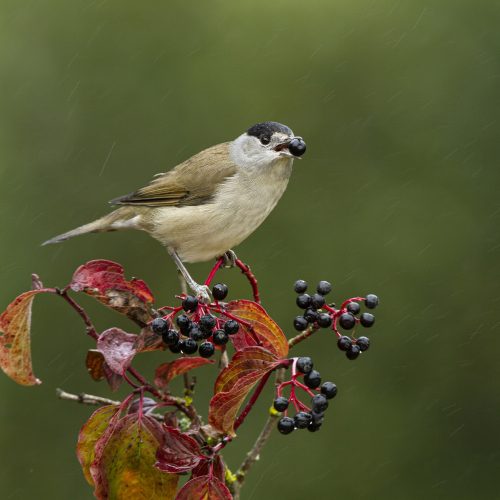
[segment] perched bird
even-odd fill
[[[127,229],[135,229],[145,231],[164,245],[191,289],[203,300],[208,301],[211,295],[207,286],[200,285],[193,280],[183,263],[202,262],[227,254],[235,257],[231,249],[243,241],[260,225],[273,209],[285,191],[292,171],[293,159],[305,154],[306,146],[302,138],[294,135],[290,127],[271,121],[256,124],[234,140],[216,145],[202,151],[165,173],[156,175],[150,184],[130,194],[115,199],[109,202],[119,208],[99,219],[48,240],[43,245],[57,243],[82,234]]]

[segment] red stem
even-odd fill
[[[217,272],[223,264],[224,262],[224,257],[220,257],[216,262],[209,274],[204,284],[209,287],[213,279]]]
[[[261,303],[257,279],[247,264],[243,263],[240,259],[236,259],[235,263],[237,266],[247,278],[252,288],[253,293],[254,301],[259,304]]]
[[[246,417],[253,407],[260,395],[264,387],[272,372],[273,371],[268,371],[261,380],[241,414],[237,418],[234,425],[234,430],[237,430],[244,421]]]

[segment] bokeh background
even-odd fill
[[[500,249],[499,154],[500,4],[494,1],[347,0],[201,1],[138,2],[134,1],[2,0],[0,7],[0,201],[0,309],[30,285],[30,272],[38,272],[47,285],[65,285],[77,265],[97,257],[120,261],[131,275],[147,280],[161,303],[169,303],[178,286],[174,267],[159,244],[142,233],[95,234],[57,246],[40,248],[41,241],[107,212],[106,201],[143,185],[152,177],[211,144],[231,139],[256,122],[271,119],[288,124],[308,142],[308,153],[296,167],[285,197],[259,230],[236,250],[259,277],[265,306],[291,337],[295,311],[293,281],[328,279],[334,284],[333,300],[374,291],[382,297],[370,351],[352,363],[336,348],[333,336],[318,334],[296,352],[311,355],[325,378],[337,382],[340,390],[321,432],[274,436],[249,476],[242,498],[435,499],[500,498],[496,479],[500,466],[499,411],[499,257]],[[0,496],[5,499],[91,499],[74,453],[76,435],[92,408],[56,400],[55,387],[110,396],[107,386],[90,381],[84,366],[85,351],[92,346],[74,312],[54,297],[40,297],[34,307],[33,347],[35,373],[45,382],[39,388],[23,388],[0,376]],[[271,390],[225,454],[229,466],[236,468],[263,424]],[[131,328],[122,318],[85,297],[80,299],[102,329],[114,325]],[[230,285],[233,298],[249,296],[248,286],[237,271],[224,271],[221,278]],[[207,406],[214,372],[199,370],[198,406]],[[167,353],[144,355],[136,364],[149,375]],[[209,263],[190,266],[199,280],[208,272]]]

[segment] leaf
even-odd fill
[[[164,442],[157,452],[157,461],[155,465],[159,470],[171,473],[180,473],[187,472],[197,467],[201,462],[207,460],[201,453],[200,446],[197,441],[188,435],[174,428],[165,426]]]
[[[78,437],[77,448],[77,457],[82,467],[83,473],[89,484],[93,487],[94,483],[90,471],[90,466],[94,460],[95,456],[94,448],[97,441],[102,435],[108,426],[113,416],[119,412],[119,407],[114,405],[109,405],[102,407],[95,411],[81,429]]]
[[[146,325],[152,318],[151,313],[151,307],[154,301],[154,297],[144,281],[136,279],[125,280],[123,266],[108,260],[93,260],[79,267],[74,274],[70,285],[71,289],[77,292],[83,292],[92,296],[109,307],[125,315],[142,326]]]
[[[157,387],[161,389],[165,388],[172,379],[193,369],[206,364],[214,363],[215,361],[200,357],[186,357],[182,358],[179,358],[171,362],[161,364],[156,368],[154,382]]]
[[[136,353],[135,344],[137,335],[129,334],[118,328],[110,328],[100,334],[97,340],[97,349],[102,353],[107,364],[114,373],[121,375],[128,369]]]
[[[91,475],[94,481],[95,487],[94,495],[101,500],[167,500],[175,498],[178,480],[178,475],[161,472],[154,467],[156,452],[162,441],[162,430],[160,424],[145,415],[139,418],[137,414],[129,414],[119,420],[109,432],[104,433],[95,446],[95,458],[90,468]]]
[[[200,476],[210,475],[210,468],[212,468],[212,474],[216,477],[223,482],[225,481],[226,469],[225,465],[220,455],[218,454],[211,460],[205,460],[200,463],[192,472],[192,478]]]
[[[224,434],[235,436],[234,425],[239,409],[252,388],[268,373],[280,365],[280,360],[272,353],[261,347],[248,347],[234,354],[232,361],[219,375],[215,383],[214,391],[215,395],[211,398],[209,409],[209,422],[215,429]]]
[[[100,381],[105,377],[112,391],[116,391],[120,386],[124,378],[111,370],[105,360],[103,353],[96,349],[89,349],[86,358],[86,368],[93,380]]]
[[[226,485],[214,476],[205,475],[203,476],[199,476],[190,480],[180,489],[175,498],[175,500],[232,500],[232,496]]]
[[[226,305],[225,310],[234,316],[251,324],[252,326],[252,332],[244,323],[240,323],[240,327],[239,332],[231,337],[234,347],[238,350],[251,346],[259,345],[255,338],[257,338],[261,346],[273,353],[280,358],[286,358],[289,350],[288,341],[282,330],[268,314],[262,306],[252,301],[246,300],[235,300]]]
[[[0,316],[0,366],[7,376],[19,384],[29,386],[41,384],[41,381],[34,376],[32,367],[31,350],[31,328],[32,306],[35,295],[47,291],[43,289],[35,289],[22,294],[15,299]]]

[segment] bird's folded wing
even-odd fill
[[[149,184],[133,193],[114,199],[110,203],[114,205],[136,205],[153,207],[197,205],[209,202],[222,182],[236,173],[237,167],[229,158],[229,143],[223,143],[207,149],[195,155],[168,172],[159,175]]]

